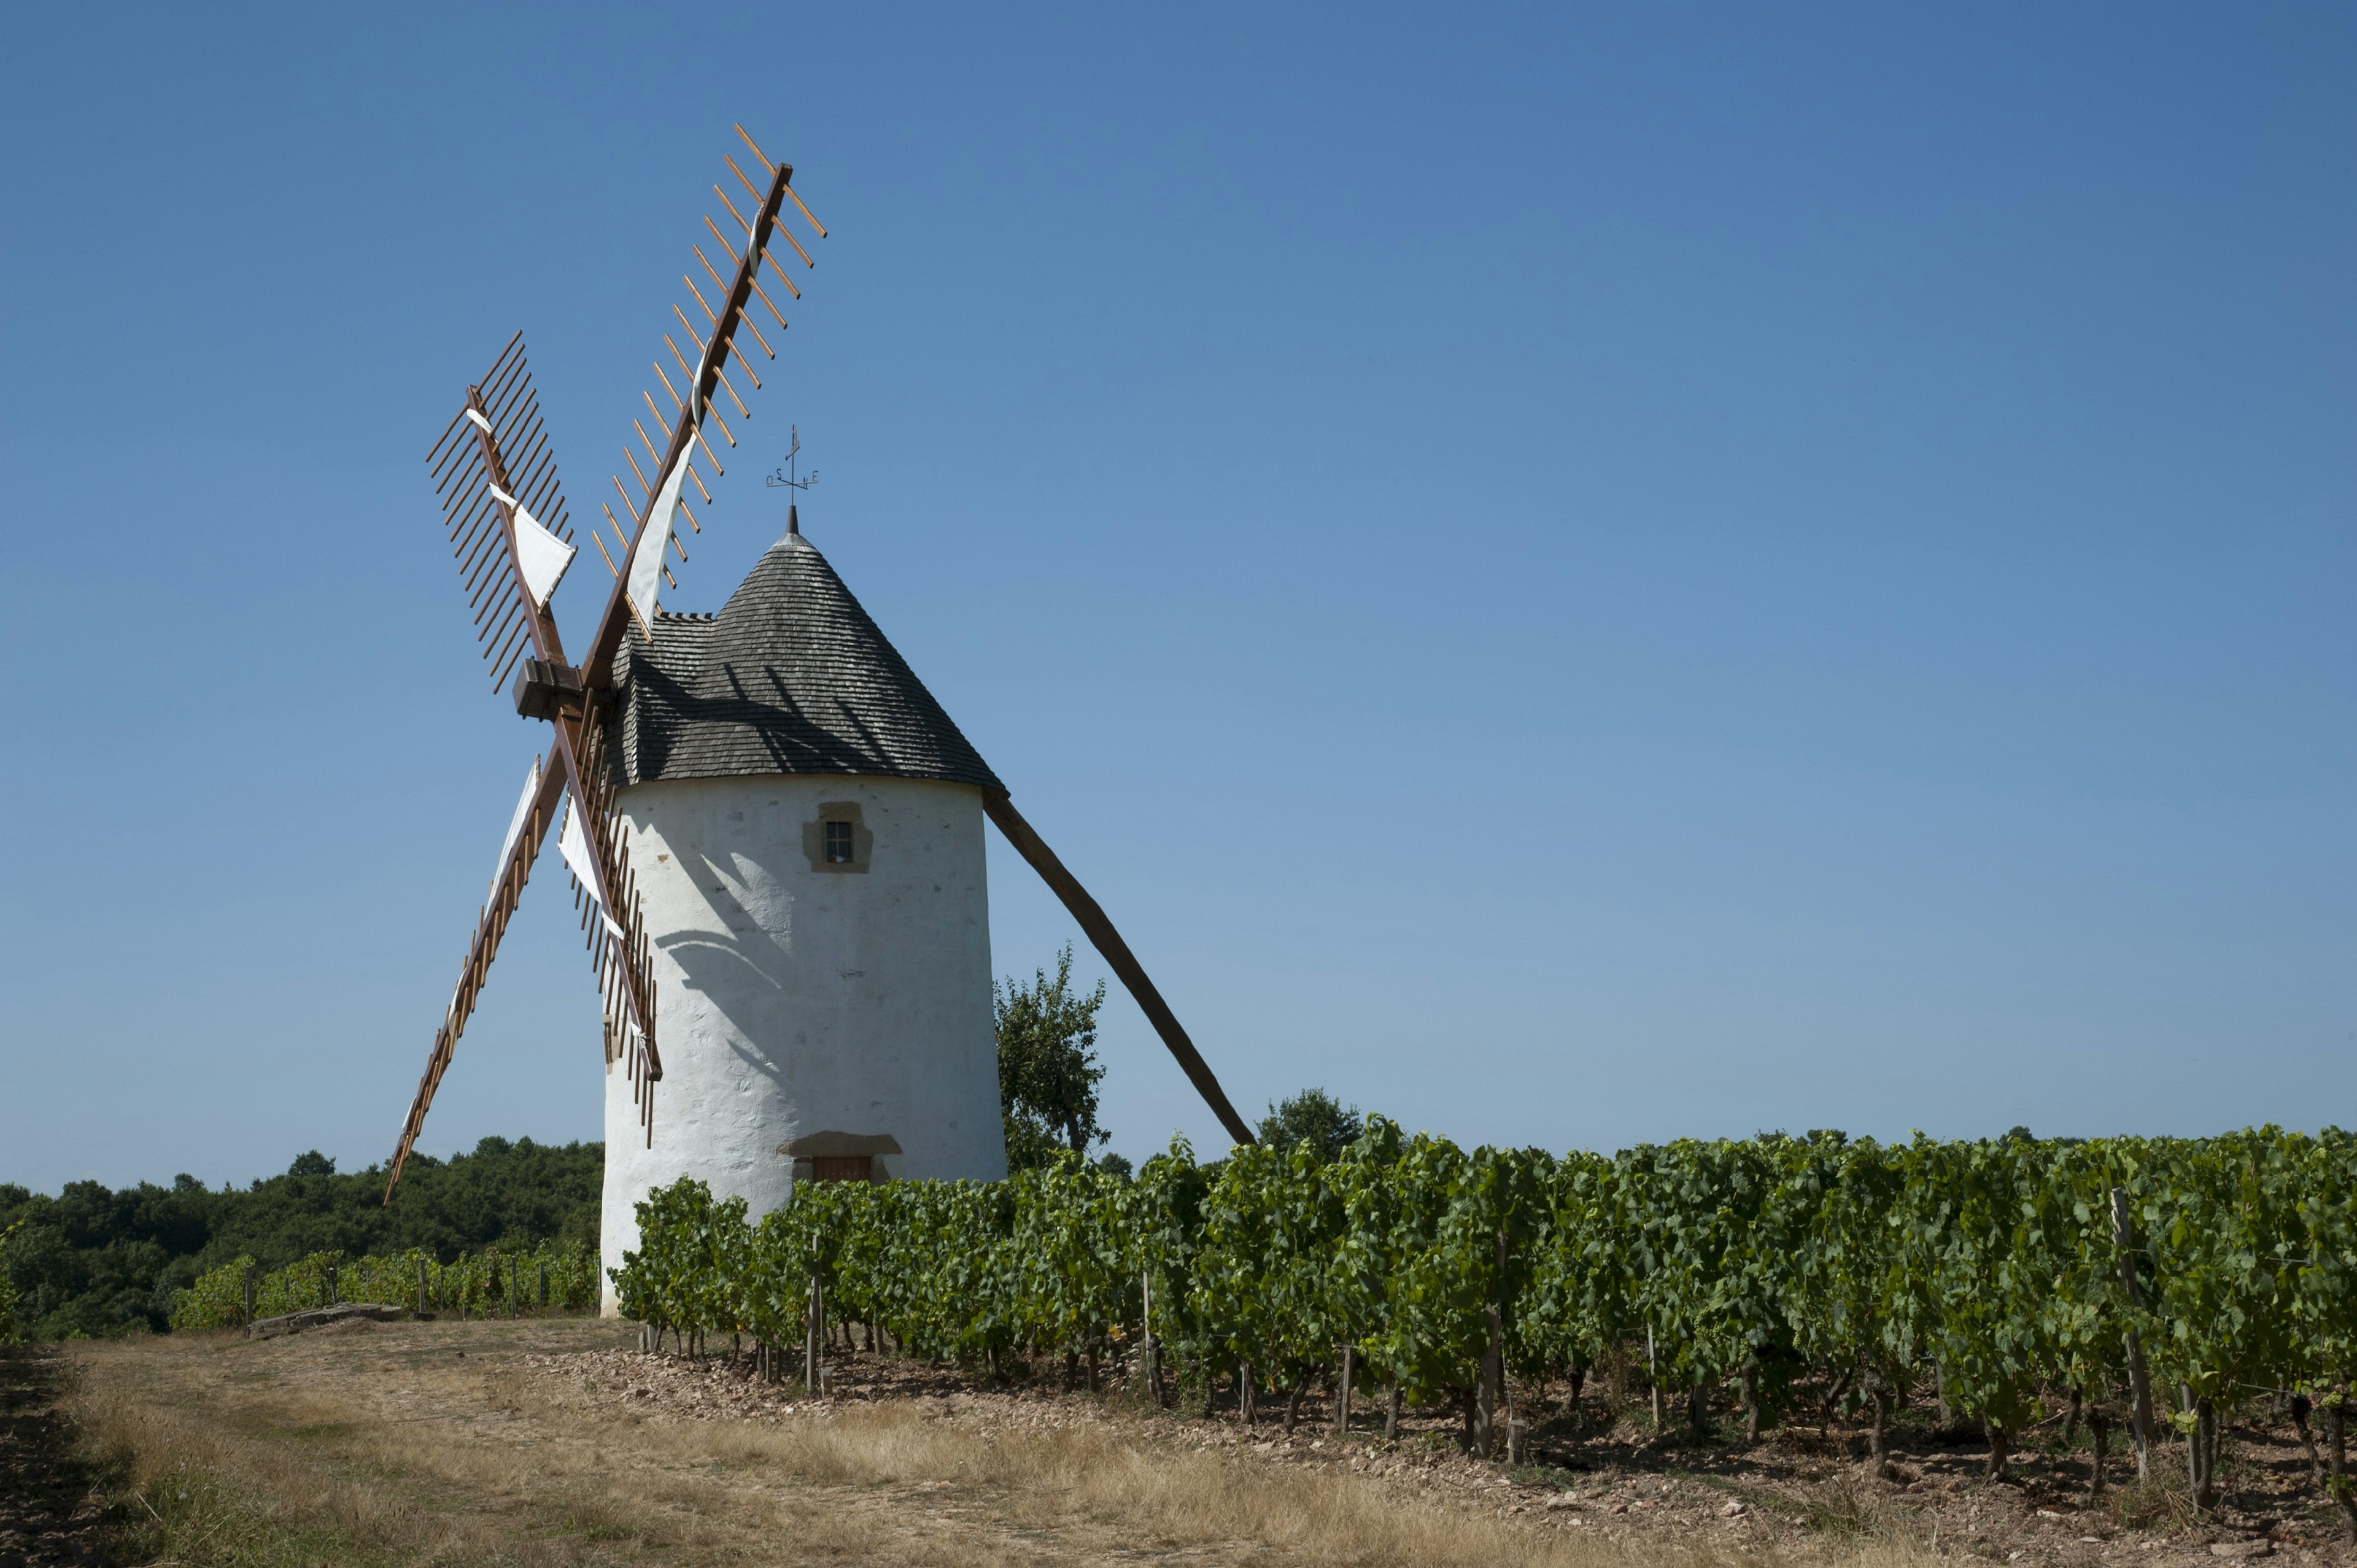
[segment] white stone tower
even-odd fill
[[[691,1174],[760,1215],[782,1204],[800,1177],[997,1178],[1006,1173],[991,990],[984,796],[1005,789],[815,549],[791,531],[765,554],[717,616],[658,616],[651,643],[633,630],[615,668],[619,706],[608,732],[648,929],[664,1075],[648,1147],[626,1074],[609,1062],[602,1251],[608,1269],[638,1243],[634,1206],[651,1188]]]

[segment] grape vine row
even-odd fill
[[[253,1286],[253,1317],[264,1318],[317,1308],[339,1301],[419,1307],[422,1281],[425,1310],[479,1316],[542,1311],[542,1281],[545,1279],[546,1310],[565,1313],[595,1309],[599,1300],[598,1255],[587,1246],[544,1244],[534,1251],[488,1250],[442,1263],[422,1250],[350,1259],[339,1251],[318,1251],[281,1269],[258,1273],[251,1257],[240,1257],[200,1276],[192,1286],[176,1293],[170,1322],[175,1330],[238,1326],[247,1322],[249,1277]]]
[[[804,1184],[787,1206],[751,1222],[741,1199],[716,1200],[693,1179],[654,1192],[640,1208],[640,1246],[613,1275],[623,1313],[664,1332],[743,1335],[773,1348],[799,1341],[813,1280],[833,1316],[883,1327],[909,1352],[997,1367],[1018,1356],[1117,1353],[1147,1330],[1172,1361],[1278,1392],[1334,1377],[1347,1346],[1359,1380],[1484,1422],[1501,1374],[1577,1379],[1618,1352],[1648,1358],[1655,1386],[1689,1392],[1694,1411],[1731,1385],[1754,1432],[1800,1388],[1880,1416],[1929,1374],[1954,1416],[1984,1424],[1998,1468],[2010,1439],[2061,1400],[2117,1401],[2140,1354],[2164,1420],[2193,1434],[2214,1405],[2264,1390],[2308,1394],[2335,1429],[2357,1359],[2357,1135],[2259,1128],[2212,1138],[1881,1143],[1828,1133],[1639,1147],[1611,1156],[1459,1146],[1371,1117],[1366,1134],[1334,1162],[1252,1146],[1204,1165],[1182,1140],[1128,1178],[1068,1160],[997,1183]]]

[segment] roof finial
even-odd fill
[[[768,476],[765,482],[768,488],[786,488],[791,490],[803,491],[817,481],[818,474],[814,468],[808,477],[800,477],[796,466],[800,446],[798,426],[792,428],[791,447],[785,461],[777,471]],[[790,500],[788,536],[799,536],[798,508]]]

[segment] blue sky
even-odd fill
[[[697,8],[49,8],[12,16],[0,103],[0,438],[12,478],[0,943],[0,1180],[248,1179],[317,1144],[353,1167],[390,1151],[535,735],[485,691],[420,456],[510,333],[522,328],[576,508],[606,484],[737,119],[779,156],[832,231],[675,604],[715,608],[784,521],[759,479],[795,424],[822,476],[804,525],[1137,950],[1242,1105],[1312,1085],[1460,1139],[1569,1146],[1834,1125],[1878,1135],[2169,1132],[2349,1121],[2355,1063],[2356,413],[2357,14],[2320,6],[831,9]],[[597,1000],[560,889],[536,882],[428,1126],[425,1147],[598,1135]],[[1106,1121],[1131,1155],[1217,1130],[1125,996],[1105,1013]],[[996,967],[1026,975],[1075,933],[1049,895],[993,841]],[[578,639],[605,593],[594,561],[558,597]]]

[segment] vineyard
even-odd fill
[[[909,1355],[958,1360],[993,1376],[1043,1356],[1096,1373],[1114,1356],[1162,1402],[1168,1373],[1199,1399],[1229,1387],[1247,1420],[1263,1396],[1297,1403],[1311,1384],[1462,1412],[1468,1447],[1493,1454],[1510,1428],[1513,1392],[1627,1369],[1700,1430],[1725,1409],[1752,1439],[1803,1399],[1869,1423],[1874,1456],[1899,1406],[1923,1399],[1986,1432],[1994,1476],[2024,1430],[2064,1410],[2098,1444],[2121,1432],[2150,1466],[2169,1438],[2199,1506],[2210,1504],[2223,1412],[2261,1395],[2322,1428],[2333,1496],[2355,1530],[2343,1410],[2357,1357],[2357,1136],[2261,1129],[2209,1139],[1878,1143],[1830,1133],[1644,1146],[1613,1155],[1459,1147],[1375,1118],[1337,1161],[1249,1145],[1206,1165],[1180,1141],[1130,1178],[1068,1160],[997,1183],[810,1184],[759,1222],[690,1179],[654,1193],[640,1207],[641,1247],[614,1276],[624,1314],[685,1345],[716,1334],[749,1337],[770,1377],[795,1345],[814,1367],[827,1317],[872,1325]]]
[[[243,1256],[209,1272],[175,1296],[170,1322],[175,1329],[220,1328],[345,1302],[378,1303],[465,1317],[593,1310],[598,1303],[597,1255],[584,1245],[544,1245],[532,1251],[496,1250],[460,1256],[445,1264],[422,1249],[349,1260],[339,1251],[318,1251],[282,1269],[258,1273],[253,1259]]]

